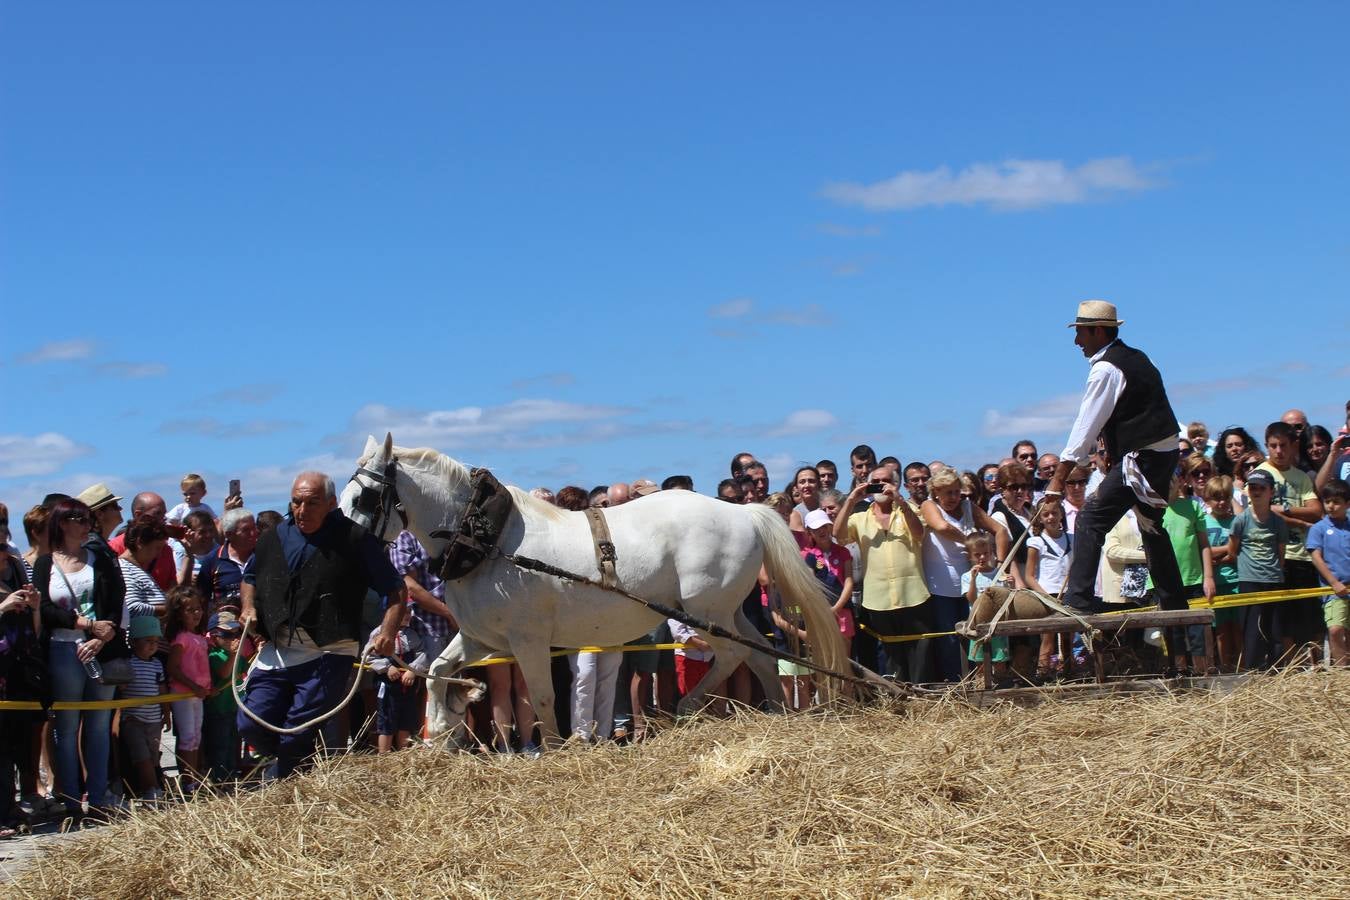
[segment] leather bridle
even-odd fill
[[[407,528],[408,518],[397,492],[396,479],[397,459],[391,457],[385,464],[383,472],[360,465],[348,482],[357,484],[359,493],[353,504],[353,511],[368,519],[367,530],[385,544],[392,543],[386,532],[395,512],[401,521],[400,531]],[[361,480],[361,475],[376,483],[378,487],[368,485]]]

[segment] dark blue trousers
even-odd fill
[[[245,705],[262,719],[278,727],[292,727],[331,710],[344,696],[355,673],[353,656],[326,653],[320,658],[304,664],[269,670],[255,669],[248,676]],[[277,756],[276,775],[283,778],[295,770],[300,763],[312,755],[318,728],[312,728],[296,735],[279,735],[257,724],[240,711],[237,720],[241,738],[264,754]]]

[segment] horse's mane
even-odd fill
[[[445,478],[452,490],[469,481],[470,471],[461,463],[433,448],[403,448],[395,446],[394,455],[400,462],[425,471],[430,471]],[[508,485],[507,489],[518,507],[548,518],[561,519],[563,511],[555,506],[535,497],[528,492],[517,487]],[[369,461],[364,457],[359,462],[363,464]]]
[[[506,486],[517,506],[523,510],[527,510],[537,515],[553,519],[563,519],[565,511],[554,505],[535,497],[529,492],[514,486]]]

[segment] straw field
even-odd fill
[[[1060,702],[979,710],[955,702],[916,702],[894,709],[844,709],[787,717],[753,715],[674,728],[635,748],[564,749],[539,760],[447,754],[429,750],[332,760],[309,775],[237,797],[200,801],[103,829],[34,863],[10,889],[39,897],[406,897],[753,896],[757,898],[915,896],[960,897],[1348,897],[1350,889],[1350,673],[1323,670],[1260,679],[1231,694],[1179,694]]]

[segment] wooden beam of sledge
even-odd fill
[[[1116,632],[1128,629],[1157,627],[1161,628],[1213,624],[1213,611],[1208,609],[1153,611],[1121,614],[1085,616],[1081,618],[1093,628],[1106,632]],[[1000,621],[992,628],[992,636],[1025,636],[1052,633],[1070,633],[1084,630],[1080,620],[1064,616],[1051,616],[1037,619]],[[988,625],[973,626],[977,637],[983,637],[991,633]]]

